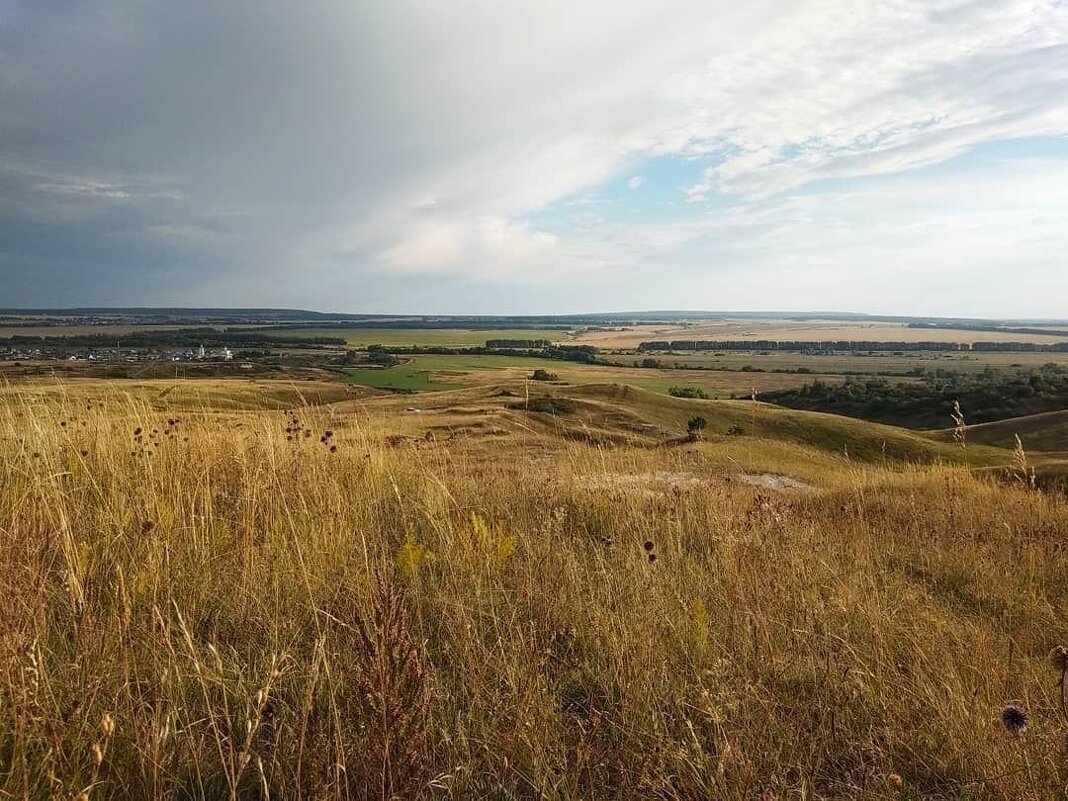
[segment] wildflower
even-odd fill
[[[143,431],[142,427],[139,426],[135,428],[133,433],[135,437],[141,435]]]
[[[655,563],[657,560],[657,555],[654,553],[649,553],[648,556],[648,560],[650,564]]]
[[[330,453],[337,453],[338,449],[339,448],[335,445],[331,445],[330,448]]]
[[[899,774],[895,773],[890,773],[887,778],[888,783],[891,787],[898,788],[903,787],[903,778]]]
[[[1000,719],[1003,726],[1010,734],[1017,735],[1025,730],[1029,721],[1029,717],[1019,701],[1013,701],[1002,708],[1000,715]]]
[[[652,552],[654,548],[654,543],[650,540],[646,540],[643,546],[646,552]]]
[[[142,523],[141,530],[142,535],[146,535],[152,532],[156,527],[156,523],[151,520],[146,520]]]

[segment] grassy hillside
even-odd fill
[[[759,392],[797,387],[816,380],[832,383],[842,379],[833,375],[699,371],[636,368],[629,365],[589,365],[537,357],[486,355],[427,355],[403,356],[403,363],[393,367],[364,367],[346,370],[348,377],[353,383],[377,388],[417,391],[441,391],[466,386],[494,386],[507,382],[522,381],[538,368],[556,374],[564,383],[575,384],[618,382],[649,389],[666,394],[672,386],[683,385],[696,387],[715,397],[749,396],[754,390]]]
[[[968,437],[971,441],[1003,448],[1012,448],[1017,434],[1027,450],[1042,452],[1068,452],[1068,409],[971,426],[968,429]]]
[[[759,438],[779,443],[793,443],[812,447],[851,459],[888,464],[901,462],[970,461],[974,464],[989,464],[1003,462],[1006,454],[993,449],[973,448],[971,453],[962,452],[960,448],[905,429],[823,413],[788,410],[759,402],[728,400],[707,401],[667,397],[626,385],[595,385],[571,390],[575,395],[596,399],[610,407],[627,409],[647,420],[684,433],[687,420],[696,415],[704,416],[709,425],[705,433],[710,438]]]
[[[537,389],[568,401],[558,413],[532,411],[523,383],[411,396],[345,396],[298,407],[291,390],[271,387],[242,396],[239,381],[209,391],[80,382],[0,390],[0,795],[21,798],[955,798],[1061,798],[1067,780],[1063,736],[1068,724],[1048,653],[1068,640],[1068,505],[1063,498],[996,482],[959,461],[994,464],[1006,451],[954,445],[895,428],[744,402],[680,400],[621,386]],[[998,718],[1010,700],[1027,710],[1027,728],[1008,732]],[[696,413],[710,421],[705,441],[681,442],[686,420]]]
[[[59,404],[72,410],[84,405],[114,407],[117,403],[121,408],[131,403],[144,404],[153,409],[174,411],[193,410],[279,410],[299,406],[312,406],[377,395],[373,390],[361,387],[349,387],[329,382],[244,379],[208,379],[186,380],[161,379],[106,381],[87,379],[38,379],[0,385],[0,402],[15,407]]]

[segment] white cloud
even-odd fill
[[[761,199],[823,179],[890,174],[944,161],[986,141],[1068,132],[1068,10],[1055,0],[932,3],[927,0],[865,3],[825,0],[783,7],[764,5],[728,17],[732,36],[723,36],[723,8],[674,15],[677,22],[636,43],[632,69],[617,60],[612,34],[628,33],[647,10],[634,6],[617,9],[617,27],[593,39],[601,44],[582,57],[536,27],[518,46],[556,52],[574,73],[562,93],[551,69],[543,82],[521,85],[529,94],[503,99],[507,106],[523,105],[522,123],[511,137],[469,157],[461,169],[472,181],[448,174],[439,184],[461,187],[446,204],[459,222],[471,215],[493,214],[510,220],[607,179],[637,155],[705,154],[719,160],[687,194],[698,203],[716,192]],[[455,262],[457,272],[473,269],[468,258]],[[507,46],[496,40],[490,47],[495,54]],[[641,184],[636,175],[627,182],[632,190]]]
[[[513,223],[503,218],[484,218],[475,220],[453,221],[421,220],[401,238],[400,242],[382,252],[379,257],[386,266],[401,273],[422,274],[450,274],[458,263],[469,265],[466,275],[483,279],[515,278],[520,275],[525,282],[541,282],[597,266],[574,258],[572,254],[557,249],[559,237],[549,232],[530,230],[526,225]]]
[[[35,175],[0,172],[0,227],[17,229],[22,218],[54,219],[54,228],[0,265],[29,262],[41,254],[106,294],[115,268],[114,227],[159,249],[130,255],[127,272],[176,263],[201,272],[206,301],[241,303],[239,277],[275,292],[279,304],[295,289],[274,277],[301,270],[304,303],[359,309],[372,282],[412,276],[566,284],[570,275],[615,268],[637,270],[670,254],[695,282],[725,253],[773,276],[802,274],[796,241],[804,242],[811,277],[847,251],[828,231],[849,232],[854,272],[897,269],[863,246],[876,247],[871,220],[922,222],[883,192],[857,205],[871,216],[820,217],[827,209],[796,193],[820,180],[894,175],[932,165],[993,140],[1068,134],[1068,7],[1058,0],[759,0],[748,3],[641,0],[523,3],[472,0],[446,6],[403,0],[385,5],[317,0],[313,11],[278,0],[227,3],[108,0],[58,13],[30,0],[16,0],[15,24],[0,29],[0,156],[3,162],[43,165]],[[646,157],[673,154],[707,159],[704,173],[696,164],[685,213],[724,193],[743,205],[702,222],[630,226],[626,235],[598,218],[549,232],[524,222],[532,213],[561,202],[596,204],[596,187],[629,174],[632,190],[654,177],[640,165]],[[1021,244],[1013,229],[983,231],[989,253],[1006,254]],[[928,238],[948,265],[974,255],[966,243]],[[970,198],[954,195],[927,212],[937,222]],[[1041,235],[1064,246],[1068,233],[1052,222]],[[629,306],[644,306],[649,294],[635,288]],[[728,242],[746,231],[758,234],[756,243]],[[452,297],[458,309],[471,299],[465,288]],[[224,285],[236,294],[222,299],[210,287]],[[817,238],[804,226],[805,214],[814,215]],[[83,223],[101,208],[99,230]],[[773,236],[770,219],[791,235]],[[1034,266],[1046,258],[1027,246]]]
[[[947,180],[944,176],[914,173],[874,178],[848,188],[751,202],[684,224],[616,225],[599,231],[598,249],[611,254],[618,280],[633,284],[654,307],[671,300],[664,286],[683,283],[687,308],[727,308],[848,309],[899,314],[956,314],[962,307],[977,315],[1064,316],[1063,298],[1068,296],[1068,273],[1062,266],[1065,238],[1061,210],[1068,206],[1068,161],[1049,159],[981,162]]]

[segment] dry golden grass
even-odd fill
[[[1041,343],[1063,342],[1064,337],[1053,334],[1019,334],[961,329],[938,329],[910,328],[900,323],[831,321],[823,320],[790,321],[786,320],[727,320],[686,324],[643,324],[628,326],[622,331],[593,331],[580,333],[573,342],[607,348],[632,348],[644,341],[655,340],[828,340],[903,341],[908,342],[925,341],[970,343],[1008,340]]]
[[[1067,721],[1049,651],[1068,642],[1068,508],[1062,499],[981,479],[959,466],[867,466],[811,444],[739,437],[678,447],[597,446],[560,436],[530,413],[479,408],[480,396],[457,394],[450,419],[470,425],[465,435],[416,439],[430,428],[423,413],[404,415],[397,399],[274,411],[166,410],[142,396],[65,392],[59,385],[47,399],[8,391],[0,398],[0,796],[16,798],[792,798],[1058,798],[1068,783]],[[745,475],[778,464],[813,486],[781,491],[751,484]],[[1028,726],[1013,735],[998,722],[1002,706],[1014,699],[1027,711]]]

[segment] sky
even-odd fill
[[[340,312],[507,314],[672,309],[838,311],[981,317],[1068,317],[1068,0],[701,0],[470,1],[274,0],[0,0],[0,307],[164,305],[297,307]]]

